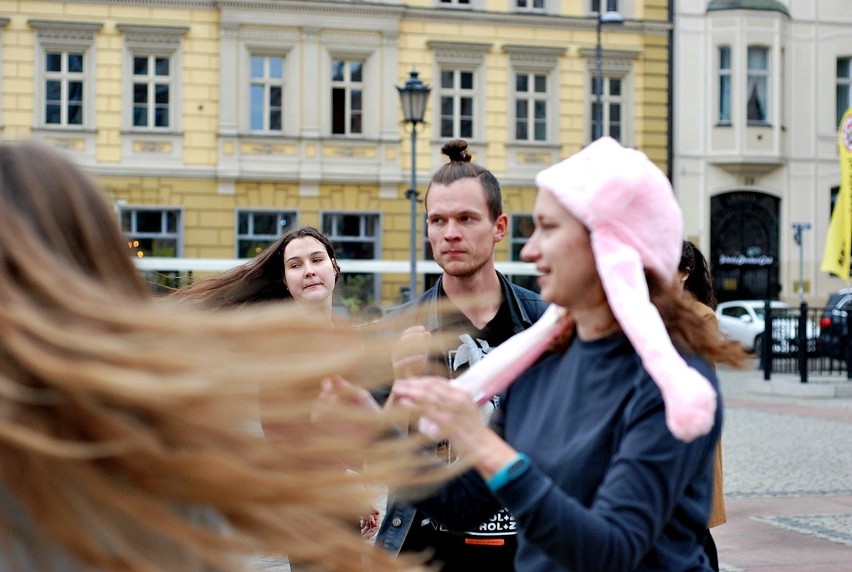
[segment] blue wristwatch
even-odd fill
[[[517,478],[527,471],[531,465],[529,458],[523,453],[519,453],[516,457],[501,468],[491,477],[487,480],[486,484],[491,491],[495,492],[513,480]]]

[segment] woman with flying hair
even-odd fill
[[[171,296],[177,299],[199,302],[209,307],[219,308],[274,301],[293,301],[310,311],[316,311],[317,317],[331,320],[333,291],[341,273],[332,242],[320,231],[313,226],[289,228],[282,235],[249,261],[219,274],[200,280],[174,291]],[[301,286],[308,281],[312,286],[309,291]],[[303,245],[307,248],[295,248]]]
[[[389,359],[390,341],[364,339],[370,334],[306,320],[286,304],[213,311],[154,297],[133,264],[111,207],[91,179],[57,152],[37,143],[0,143],[0,477],[0,570],[239,570],[249,565],[254,557],[280,555],[328,570],[399,570],[414,566],[411,560],[394,561],[362,541],[351,525],[373,502],[372,482],[391,486],[435,481],[449,470],[417,455],[418,442],[389,435],[388,427],[397,420],[361,414],[341,402],[325,403],[336,418],[358,430],[318,427],[294,444],[285,439],[268,440],[251,429],[259,382],[265,393],[264,415],[281,422],[300,419],[314,408],[319,381],[337,372]],[[360,475],[344,474],[339,466],[354,457],[367,463]]]

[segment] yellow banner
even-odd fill
[[[845,280],[850,278],[850,249],[852,245],[852,106],[844,113],[839,126],[839,149],[841,182],[835,205],[831,217],[821,266],[821,270],[835,275]]]

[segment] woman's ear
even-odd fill
[[[341,274],[341,270],[336,258],[331,258],[332,263],[335,271],[335,284],[339,278]]]

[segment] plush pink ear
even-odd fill
[[[667,426],[674,436],[687,443],[708,432],[713,428],[716,405],[716,394],[709,381],[686,363],[674,348],[659,313],[650,301],[642,263],[638,253],[606,229],[599,229],[590,235],[598,272],[603,277],[602,282],[611,309],[624,332],[640,357],[643,365],[660,389],[665,403]]]
[[[495,348],[482,359],[453,381],[452,384],[469,392],[478,405],[483,403],[506,389],[547,350],[551,342],[571,325],[571,320],[565,318],[566,313],[564,308],[551,304],[537,322],[526,330],[515,335]]]
[[[551,304],[535,324],[510,338],[495,348],[451,383],[469,393],[475,402],[480,405],[506,389],[547,350],[553,340],[573,325],[573,321],[564,308]],[[428,418],[421,418],[418,427],[420,432],[436,440],[440,438],[433,423]]]

